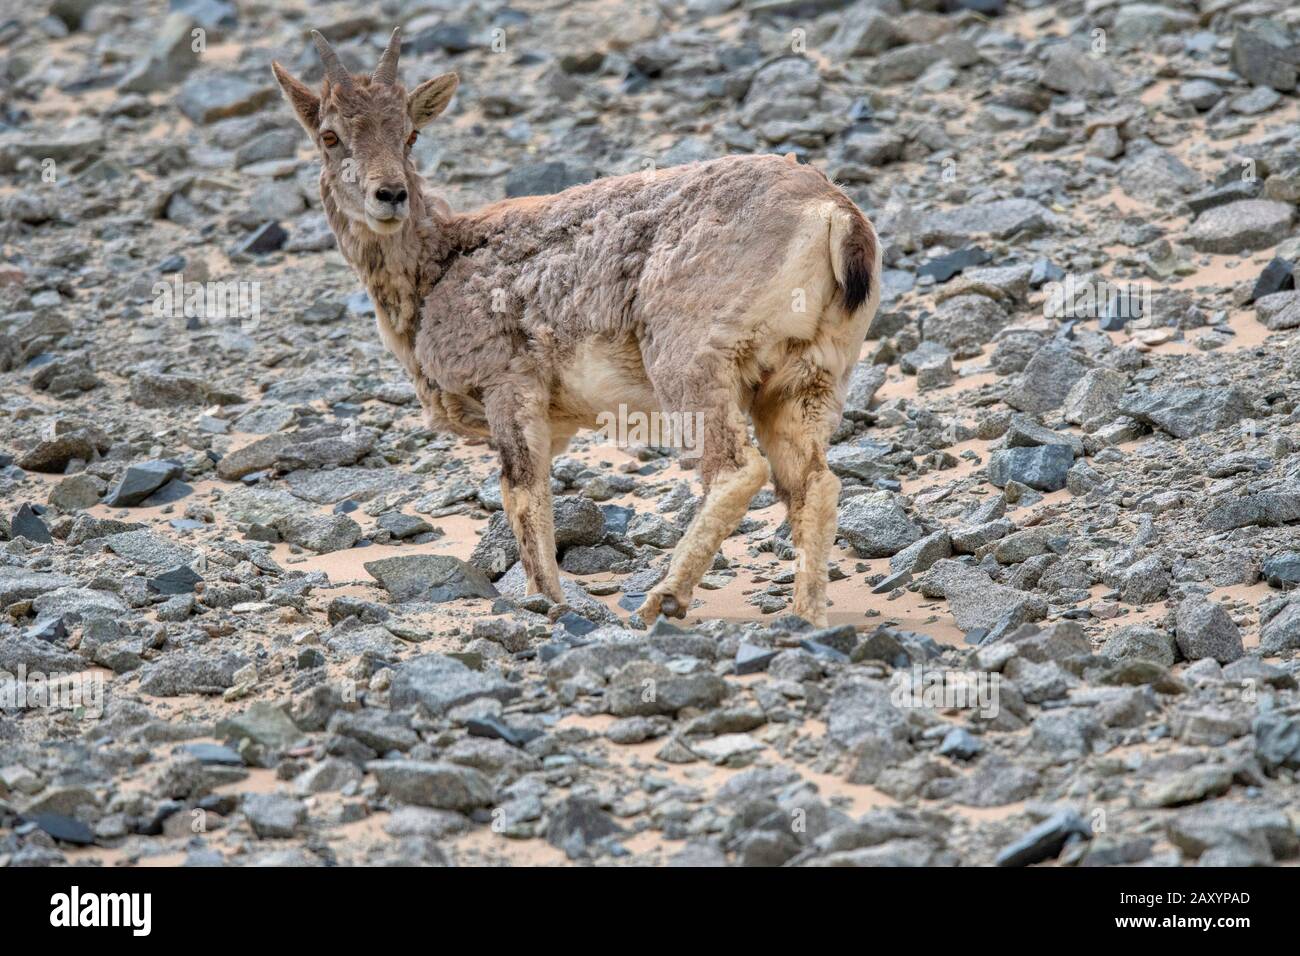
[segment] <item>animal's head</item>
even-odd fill
[[[401,30],[395,30],[373,74],[351,75],[340,61],[338,55],[319,32],[311,33],[326,71],[319,94],[288,73],[277,61],[272,64],[274,75],[300,122],[321,152],[324,181],[345,215],[382,236],[397,232],[409,214],[416,173],[410,154],[420,130],[446,109],[458,85],[458,77],[452,72],[427,80],[408,93],[397,77]]]

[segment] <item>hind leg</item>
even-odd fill
[[[545,395],[501,389],[485,402],[492,438],[501,460],[501,484],[504,507],[517,541],[530,593],[542,593],[555,602],[564,601],[556,558],[553,504],[550,488],[551,430],[544,411],[548,404]]]
[[[718,386],[706,391],[702,452],[699,466],[706,498],[685,534],[675,547],[667,574],[651,591],[638,613],[648,624],[660,613],[672,617],[685,617],[690,604],[692,591],[709,568],[723,541],[735,530],[753,497],[766,481],[769,472],[766,461],[749,440],[747,423],[731,388]]]
[[[790,377],[783,377],[780,393],[760,393],[754,405],[753,418],[759,442],[770,463],[778,497],[786,503],[797,560],[793,612],[819,627],[827,625],[827,592],[830,552],[834,542],[840,481],[827,467],[825,450],[839,416],[841,401],[833,378],[827,370],[802,362]]]

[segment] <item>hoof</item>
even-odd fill
[[[649,626],[661,615],[667,618],[676,618],[681,619],[686,617],[689,602],[683,602],[670,593],[662,593],[650,592],[637,612],[643,621]]]

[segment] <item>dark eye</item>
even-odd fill
[[[418,131],[412,131],[408,137],[405,144],[409,147],[413,146],[418,138],[419,134]]]
[[[322,132],[321,137],[322,142],[327,148],[332,148],[338,145],[339,140],[336,134],[327,130]]]

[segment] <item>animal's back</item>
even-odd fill
[[[686,362],[703,348],[724,347],[763,332],[772,337],[813,335],[813,325],[837,289],[831,262],[825,251],[832,209],[857,208],[817,170],[774,155],[738,156],[594,181],[553,195],[506,200],[461,217],[459,244],[464,251],[427,298],[420,353],[427,372],[446,389],[470,391],[498,377],[514,362],[533,360],[563,368],[612,342],[622,371],[627,368],[626,342],[636,342],[646,367]],[[787,315],[786,331],[754,328],[756,320]],[[795,260],[806,247],[821,265],[820,271],[804,261],[791,271],[792,246]]]

